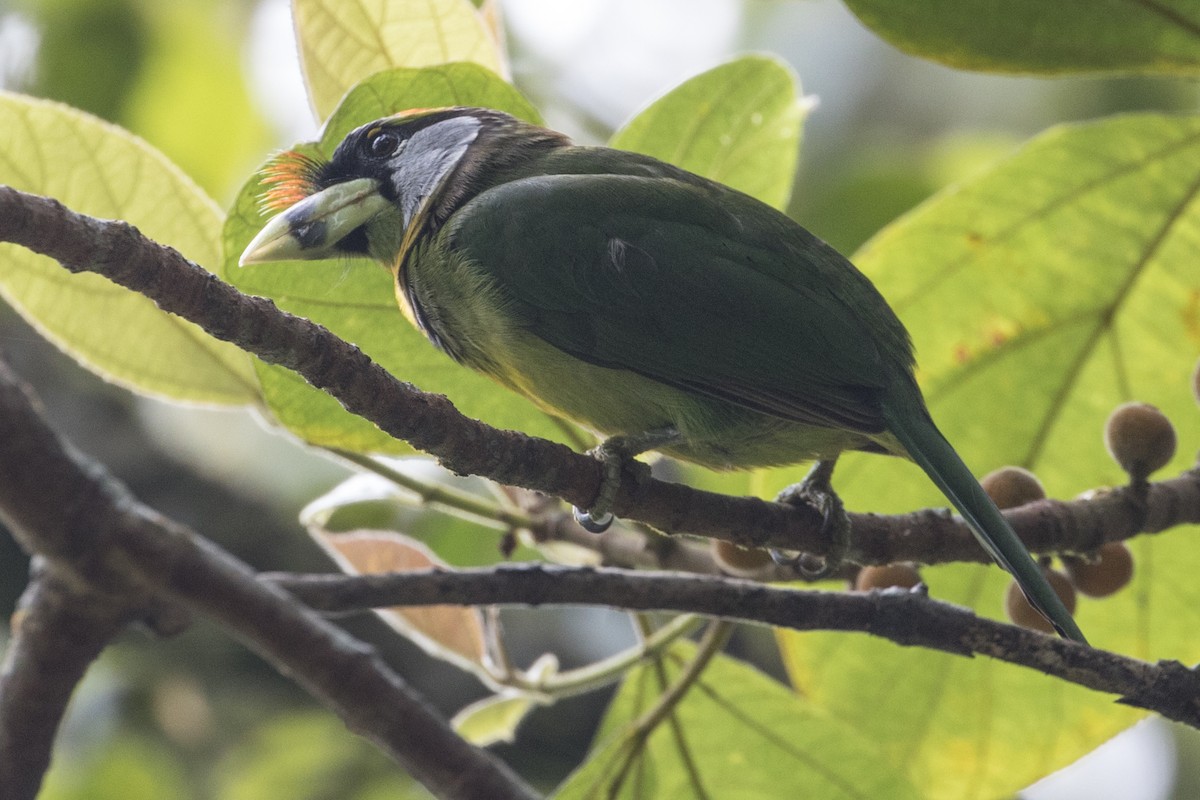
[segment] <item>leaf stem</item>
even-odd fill
[[[535,524],[532,517],[518,510],[504,507],[499,504],[455,488],[422,480],[395,469],[380,461],[364,454],[333,448],[326,448],[332,453],[366,470],[374,473],[417,495],[421,504],[435,507],[451,515],[497,528],[508,530],[528,528]]]
[[[677,743],[680,747],[694,789],[702,793],[703,789],[683,737],[682,729],[675,722],[672,712],[699,677],[712,658],[721,651],[732,633],[734,625],[731,621],[718,619],[711,621],[698,645],[696,654],[673,684],[667,686],[653,707],[631,724],[626,734],[628,738],[624,745],[628,750],[617,773],[610,782],[611,786],[620,788],[635,762],[639,761],[648,738],[661,722],[670,718]],[[660,660],[657,664],[660,683],[665,686],[665,674]],[[643,631],[648,630],[644,615],[637,615],[638,623]]]
[[[650,734],[674,709],[697,680],[713,657],[719,653],[728,641],[734,628],[734,623],[726,620],[712,620],[697,646],[697,653],[674,683],[662,694],[656,704],[632,725],[633,737],[645,740]]]
[[[698,615],[684,614],[676,617],[670,622],[647,636],[638,645],[586,666],[558,674],[539,682],[524,682],[519,679],[508,681],[515,688],[536,692],[556,698],[577,695],[608,684],[620,678],[623,673],[640,661],[658,654],[674,642],[698,629],[706,619]]]

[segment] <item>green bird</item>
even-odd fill
[[[919,465],[961,513],[986,551],[1017,579],[1027,596],[1063,636],[1083,642],[1084,636],[1023,545],[932,420],[913,376],[914,358],[908,333],[878,291],[847,259],[785,215],[752,197],[648,156],[601,147],[575,146],[563,135],[493,110],[459,107],[408,112],[369,123],[348,134],[327,162],[286,153],[267,171],[265,205],[277,212],[241,255],[241,264],[350,255],[371,257],[392,270],[401,311],[439,350],[556,413],[611,438],[601,447],[609,475],[592,510],[576,513],[592,530],[606,527],[622,460],[651,449],[714,469],[756,468],[817,460],[811,489],[825,489],[833,462],[846,449],[905,456]]]

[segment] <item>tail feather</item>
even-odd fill
[[[885,403],[884,414],[889,430],[962,515],[981,545],[995,561],[1013,576],[1033,606],[1039,610],[1063,637],[1086,643],[1085,637],[1023,544],[957,453],[941,433],[918,400],[916,404],[904,403],[897,407]]]

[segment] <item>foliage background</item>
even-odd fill
[[[820,106],[806,121],[804,151],[791,214],[845,252],[852,252],[879,228],[940,188],[967,175],[1051,124],[1132,110],[1193,109],[1198,95],[1193,83],[1146,79],[1001,77],[959,72],[903,55],[869,33],[838,3],[705,0],[649,3],[506,3],[514,77],[551,124],[586,142],[600,142],[649,99],[737,51],[766,49],[790,59]],[[130,129],[162,149],[224,206],[266,151],[315,134],[290,56],[286,2],[220,0],[0,0],[0,86],[67,102]],[[392,788],[389,768],[368,749],[342,735],[338,723],[311,711],[301,696],[234,645],[202,626],[173,643],[145,642],[135,635],[107,654],[76,701],[47,797],[105,796],[240,797],[293,796],[284,782],[299,775],[323,775],[332,787],[358,780],[366,796]],[[294,522],[300,504],[335,481],[341,471],[281,437],[265,435],[247,414],[179,409],[134,397],[80,370],[5,309],[0,312],[0,346],[47,401],[51,418],[71,439],[112,468],[144,501],[202,530],[253,564],[266,568],[316,568],[325,562]],[[536,713],[506,756],[550,785],[577,761],[591,731],[577,720],[598,713],[607,698],[592,695]],[[514,632],[562,626],[555,650],[578,663],[630,641],[621,617],[596,611],[568,617],[530,614],[512,618]],[[403,672],[450,714],[480,689],[399,642],[390,656],[406,662]],[[25,580],[23,558],[13,549],[0,554],[0,601],[8,611]],[[770,644],[752,636],[742,639],[742,652],[770,664]],[[366,619],[350,623],[369,630],[377,623]],[[1176,796],[1189,792],[1186,774]],[[686,15],[688,35],[677,35]]]

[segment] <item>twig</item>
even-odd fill
[[[597,604],[632,610],[685,612],[806,631],[829,630],[865,632],[907,646],[918,646],[960,655],[982,655],[1022,666],[1096,690],[1120,695],[1120,702],[1142,707],[1195,727],[1200,727],[1200,675],[1176,662],[1148,663],[977,616],[970,610],[907,591],[857,593],[791,590],[732,578],[526,564],[450,572],[433,571],[363,576],[274,574],[266,577],[314,608],[329,611],[401,605],[410,606],[451,603],[471,605],[514,604],[524,605]]]
[[[550,697],[561,698],[583,693],[614,683],[622,678],[631,666],[642,660],[655,657],[673,643],[696,630],[706,621],[702,618],[687,614],[679,615],[658,629],[646,636],[636,645],[610,656],[582,667],[555,674],[541,681],[530,681],[517,678],[509,680],[509,685],[528,691],[541,693]]]
[[[488,500],[466,491],[432,481],[419,479],[394,468],[382,461],[364,454],[333,448],[329,448],[330,453],[353,464],[361,470],[373,473],[393,483],[406,494],[415,497],[418,504],[476,523],[509,530],[531,527],[536,522],[530,515],[514,511],[504,507],[494,500]]]

